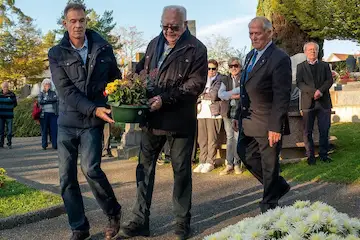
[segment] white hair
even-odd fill
[[[163,20],[164,14],[167,10],[174,10],[181,14],[182,18],[183,21],[187,21],[187,11],[185,7],[178,5],[168,5],[170,6],[165,6],[163,9],[161,20]]]
[[[3,83],[2,81],[1,88],[4,88],[5,86],[9,87],[9,83],[6,81],[4,81]]]
[[[303,50],[305,53],[307,46],[313,44],[311,45],[315,45],[316,51],[319,52],[319,45],[315,42],[308,42],[304,44]]]
[[[48,84],[50,84],[50,89],[54,91],[55,86],[54,85],[52,81],[51,80],[51,79],[46,78],[42,81],[41,85],[41,89],[40,87],[41,91],[43,90],[45,85]]]
[[[273,29],[272,23],[265,17],[261,16],[257,17],[256,17],[251,20],[248,26],[250,27],[251,24],[255,22],[261,22],[263,25],[263,30],[266,31],[272,31]]]

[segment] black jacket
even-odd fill
[[[249,73],[248,80],[245,82],[246,70],[254,53],[254,49],[249,53],[246,58],[244,70],[241,79],[241,100],[237,112],[237,119],[242,120],[242,125],[245,135],[255,137],[267,137],[269,131],[285,134],[289,134],[288,108],[289,109],[292,80],[291,60],[288,55],[273,44],[271,44],[266,50]]]
[[[91,30],[87,30],[86,34],[88,41],[88,53],[87,64],[84,64],[79,54],[71,46],[67,31],[60,43],[49,50],[48,56],[50,64],[50,68],[53,80],[59,95],[59,116],[58,123],[60,126],[80,128],[89,128],[102,125],[103,121],[95,116],[95,111],[96,107],[106,107],[106,99],[103,94],[107,83],[121,77],[113,51],[109,43],[102,38],[99,34]]]
[[[38,97],[38,102],[42,109],[40,118],[41,117],[42,119],[44,116],[43,106],[46,105],[51,104],[54,110],[54,114],[57,115],[58,115],[58,97],[55,91],[49,90],[47,94],[45,92],[41,91]]]
[[[315,105],[314,95],[317,90],[315,86],[315,81],[308,62],[306,61],[302,63],[300,63],[297,67],[296,81],[298,87],[301,91],[301,103],[300,107],[303,111],[303,109],[312,109]],[[317,74],[318,78],[317,80],[321,86],[317,89],[324,95],[317,100],[321,105],[325,109],[332,109],[332,104],[330,95],[329,90],[333,83],[333,79],[329,64],[321,61],[316,64],[319,64],[318,68],[318,72]]]
[[[147,88],[147,94],[149,98],[159,95],[161,96],[163,103],[162,107],[157,111],[148,114],[148,127],[151,129],[157,129],[171,132],[187,134],[195,132],[196,122],[196,104],[198,96],[201,94],[206,84],[208,68],[207,65],[207,50],[205,46],[187,30],[180,38],[175,46],[166,58],[159,69],[157,69],[158,61],[165,43],[165,39],[162,33],[151,41],[146,50],[144,67],[147,73],[157,72],[156,77],[151,88]]]

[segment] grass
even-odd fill
[[[336,148],[335,152],[331,156],[334,162],[328,163],[322,163],[318,161],[316,166],[309,166],[306,161],[295,164],[289,164],[282,166],[283,171],[282,174],[285,178],[301,182],[308,181],[322,181],[340,183],[360,183],[360,123],[340,123],[332,125],[331,129],[331,134],[339,138],[335,144]]]
[[[62,203],[62,198],[56,195],[48,193],[31,188],[19,183],[12,179],[6,178],[4,186],[0,190],[0,218],[8,217],[10,216],[27,213],[33,211],[57,205]]]

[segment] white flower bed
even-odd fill
[[[308,201],[298,201],[292,206],[277,208],[252,218],[246,218],[234,225],[227,227],[219,232],[206,237],[204,240],[273,240],[277,239],[286,240],[301,240],[305,239],[314,240],[351,240],[360,239],[360,220],[356,218],[350,218],[347,214],[339,213],[333,207],[321,202],[316,202],[312,204]]]

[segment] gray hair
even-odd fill
[[[9,87],[9,82],[5,81],[3,83],[2,81],[1,88],[4,88],[5,86]]]
[[[163,9],[161,20],[163,20],[164,14],[167,10],[174,10],[179,13],[182,17],[183,22],[184,21],[187,21],[187,11],[185,7],[178,5],[168,5],[170,6],[165,6]]]
[[[239,63],[240,66],[242,66],[240,58],[236,57],[231,57],[228,61],[228,65],[229,65],[233,64],[231,63],[235,61]]]
[[[52,89],[52,85],[53,85],[51,80],[47,78],[46,78],[42,81],[41,86],[41,92],[43,90],[45,85],[48,84],[50,84],[50,88]]]
[[[305,53],[307,46],[312,44],[315,45],[316,51],[319,52],[319,46],[316,42],[313,41],[309,42],[308,42],[304,44],[303,50]]]
[[[86,8],[85,5],[79,3],[71,2],[67,4],[64,10],[64,20],[67,16],[67,13],[71,10],[84,10],[82,11],[86,12]]]
[[[263,30],[266,31],[272,31],[273,29],[273,27],[271,21],[266,18],[267,17],[260,16],[258,17],[256,17],[251,20],[248,26],[250,27],[251,24],[255,22],[261,22],[263,25]]]

